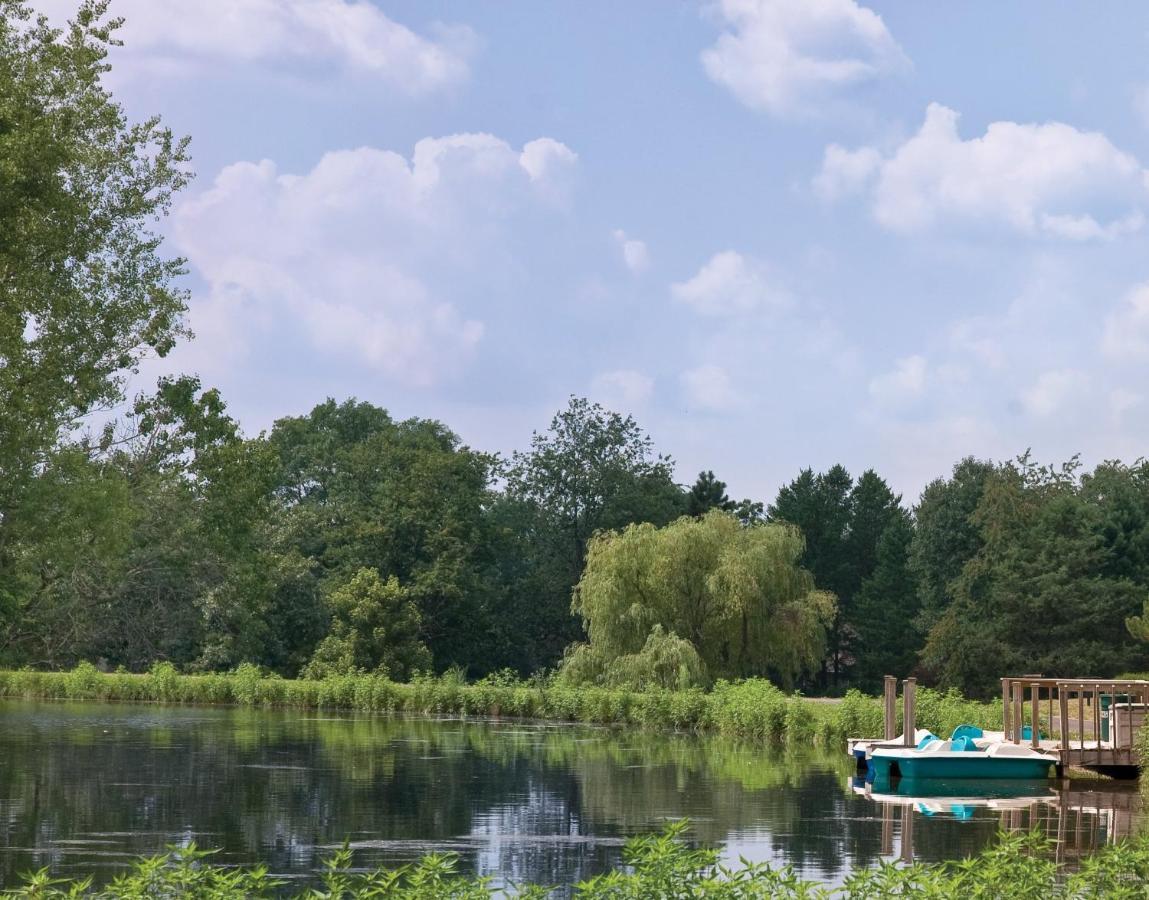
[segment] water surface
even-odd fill
[[[990,842],[998,828],[1042,826],[1060,838],[1059,855],[1066,859],[1137,829],[1141,806],[1138,792],[1083,781],[1066,792],[1042,783],[1012,791],[996,786],[953,801],[900,790],[900,796],[878,797],[851,783],[851,763],[842,755],[779,754],[725,739],[553,724],[389,718],[243,709],[0,702],[0,885],[13,885],[17,873],[46,866],[60,874],[92,874],[105,881],[139,855],[190,842],[218,849],[220,862],[265,862],[274,873],[298,881],[312,880],[327,856],[347,839],[359,865],[397,865],[438,849],[457,852],[465,870],[506,880],[565,885],[603,871],[619,861],[625,838],[689,816],[694,839],[722,848],[727,857],[792,865],[805,876],[839,882],[852,868],[903,855],[931,861],[964,856]]]

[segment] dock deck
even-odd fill
[[[1135,778],[1140,774],[1141,763],[1136,746],[1136,737],[1149,714],[1149,681],[1093,679],[1063,679],[1028,676],[1002,678],[1003,739],[1052,756],[1059,775],[1069,768],[1082,768],[1117,778]],[[897,679],[887,675],[884,700],[884,739],[866,743],[913,746],[915,742],[915,701],[916,679],[905,679],[903,695],[903,734],[899,736],[896,719]]]

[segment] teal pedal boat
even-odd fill
[[[869,780],[883,780],[889,778],[928,779],[1000,779],[1039,780],[1049,778],[1050,768],[1058,762],[1054,756],[1028,746],[1005,741],[998,734],[990,737],[971,726],[961,726],[950,740],[942,740],[932,735],[924,736],[914,748],[875,747],[867,759]]]

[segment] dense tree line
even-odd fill
[[[1149,464],[1108,462],[1087,473],[1074,461],[1060,468],[964,459],[908,508],[875,471],[803,470],[770,501],[733,500],[712,470],[687,487],[635,420],[576,397],[510,459],[470,448],[443,422],[396,418],[370,402],[330,400],[253,438],[244,437],[219,394],[191,377],[171,377],[127,403],[127,386],[143,358],[166,354],[185,334],[181,260],[164,257],[153,224],[190,176],[185,142],[154,120],[131,124],[100,82],[112,30],[98,1],[85,2],[68,31],[54,31],[14,0],[0,2],[0,666],[66,667],[86,658],[137,671],[165,659],[190,670],[229,669],[247,661],[286,675],[378,670],[397,678],[457,667],[473,677],[508,668],[524,675],[562,665],[562,677],[598,683],[688,685],[758,674],[816,691],[875,686],[883,673],[908,674],[985,695],[1006,672],[1107,676],[1146,664],[1149,581]]]

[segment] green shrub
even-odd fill
[[[1106,847],[1082,862],[1078,871],[1070,873],[1053,861],[1054,843],[1038,832],[1000,835],[996,843],[969,859],[946,863],[884,864],[852,873],[841,886],[832,887],[802,878],[789,867],[778,868],[744,862],[733,868],[721,866],[716,850],[690,847],[685,839],[686,823],[675,823],[658,834],[634,838],[625,846],[623,866],[574,886],[572,895],[579,900],[669,900],[686,897],[701,900],[751,900],[812,898],[860,900],[894,897],[951,900],[956,897],[1026,900],[1085,900],[1089,898],[1145,897],[1149,891],[1149,841],[1143,838]],[[212,865],[195,846],[142,860],[104,889],[93,889],[90,879],[53,879],[46,870],[24,877],[24,883],[4,895],[12,898],[130,900],[149,898],[206,898],[232,900],[283,897],[285,884],[269,876],[264,867],[235,868]],[[365,871],[353,868],[351,853],[345,847],[328,862],[320,888],[295,894],[297,898],[356,900],[385,897],[394,900],[484,900],[512,895],[531,900],[553,895],[545,886],[514,885],[509,891],[492,888],[489,879],[463,876],[453,854],[434,854],[398,869]]]

